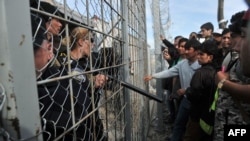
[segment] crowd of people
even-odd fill
[[[199,33],[191,32],[188,39],[182,36],[176,36],[173,44],[161,35],[160,38],[163,44],[162,49],[162,57],[168,62],[169,67],[162,71],[149,75],[144,76],[144,81],[148,82],[153,79],[162,79],[163,89],[167,90],[168,95],[167,100],[167,108],[169,112],[166,123],[173,125],[171,136],[165,140],[178,141],[223,141],[224,137],[225,125],[246,125],[250,123],[250,105],[249,101],[250,79],[250,66],[247,61],[250,56],[250,45],[248,39],[247,28],[247,24],[249,20],[250,10],[242,10],[231,16],[230,24],[226,28],[214,30],[214,26],[210,21],[201,25]]]
[[[168,62],[169,66],[164,71],[145,76],[143,80],[148,81],[152,79],[163,79],[163,88],[168,92],[167,99],[169,115],[167,122],[173,124],[171,141],[222,141],[224,137],[224,125],[236,124],[239,125],[245,125],[250,123],[250,66],[247,61],[250,55],[250,50],[247,31],[247,24],[250,17],[250,10],[245,11],[241,11],[232,15],[229,26],[223,29],[214,30],[214,25],[210,22],[205,23],[200,26],[201,32],[198,34],[192,31],[188,39],[182,36],[176,36],[173,44],[161,35],[160,38],[163,42],[162,53],[164,59]],[[31,19],[33,42],[34,58],[37,81],[41,81],[56,78],[63,76],[72,75],[72,78],[65,78],[38,85],[38,92],[41,120],[43,131],[43,138],[46,140],[52,140],[56,139],[68,141],[75,139],[80,141],[91,140],[108,140],[103,134],[103,127],[102,122],[97,111],[91,114],[97,106],[103,87],[108,79],[105,75],[98,73],[88,76],[85,72],[88,68],[89,56],[94,43],[93,34],[90,29],[78,26],[75,26],[70,32],[69,36],[64,36],[63,29],[65,23],[56,17],[63,17],[63,14],[56,7],[45,2],[33,1],[29,4],[32,8],[41,10],[55,15],[51,16],[31,11]],[[205,42],[201,42],[199,38],[204,38]]]
[[[57,8],[49,3],[41,1],[30,1],[30,6],[33,8],[55,15],[54,16],[50,16],[36,12],[31,10],[31,19],[33,42],[34,58],[37,81],[50,80],[64,76],[71,75],[74,77],[68,78],[64,78],[38,85],[38,94],[43,135],[44,140],[49,141],[57,139],[64,141],[69,141],[73,140],[82,141],[91,141],[93,140],[104,141],[108,139],[104,136],[104,130],[102,122],[99,116],[98,110],[95,110],[99,101],[102,89],[108,79],[106,75],[99,73],[89,76],[84,73],[89,67],[88,61],[94,42],[93,35],[90,29],[79,26],[75,26],[70,32],[69,36],[64,36],[63,29],[65,25],[58,17],[62,17],[64,15]],[[67,54],[67,46],[70,46],[70,54]]]

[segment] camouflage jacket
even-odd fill
[[[250,103],[246,103],[242,101],[240,101],[234,98],[228,93],[224,91],[220,91],[216,106],[215,115],[214,134],[214,141],[223,141],[224,139],[224,125],[227,124],[235,124],[239,125],[244,124],[249,124],[249,121],[246,121],[246,120],[242,114],[242,113],[246,113],[247,117],[250,117]],[[237,63],[234,65],[230,71],[230,80],[234,79],[232,80],[235,82],[243,84],[249,84],[249,78],[243,76],[240,69],[239,64],[239,62],[235,62]]]

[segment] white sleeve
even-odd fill
[[[178,76],[179,74],[179,68],[180,64],[178,64],[174,66],[167,70],[162,71],[154,74],[151,76],[154,78],[167,78],[175,76]]]

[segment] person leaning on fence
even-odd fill
[[[71,70],[73,74],[80,74],[85,72],[87,68],[83,65],[78,62],[79,60],[83,59],[87,60],[84,62],[88,62],[88,58],[90,55],[92,47],[93,47],[94,41],[91,31],[89,29],[81,27],[77,27],[73,29],[70,35],[70,37],[65,37],[63,40],[63,44],[66,45],[67,45],[67,41],[71,47],[70,50],[70,56]],[[98,88],[102,88],[105,84],[108,78],[103,74],[96,74],[94,78],[94,87],[98,89]],[[81,74],[83,75],[78,75],[74,77],[78,80],[82,80],[86,78],[90,79],[89,75],[87,78],[85,74]],[[60,56],[63,64],[66,65],[67,65],[67,56]]]
[[[190,111],[189,121],[188,121],[184,138],[184,141],[211,141],[212,139],[212,134],[208,134],[201,129],[200,125],[200,119],[206,117],[212,117],[209,119],[212,124],[214,121],[214,113],[213,113],[209,115],[209,109],[211,104],[212,104],[216,87],[214,80],[215,79],[215,75],[220,65],[217,60],[218,60],[218,50],[217,46],[214,41],[208,40],[201,44],[201,46],[199,49],[198,57],[198,61],[199,63],[202,67],[197,70],[194,74],[190,83],[190,87],[186,89],[186,95],[191,104]]]
[[[60,12],[59,8],[47,2],[38,0],[30,0],[30,6],[41,11],[46,12],[49,14],[53,14],[55,16],[50,16],[45,14],[41,14],[39,13],[40,16],[44,21],[47,32],[47,38],[53,43],[52,45],[53,49],[52,52],[55,57],[53,61],[54,65],[56,66],[60,66],[60,65],[57,59],[56,61],[57,56],[61,53],[66,52],[66,47],[61,44],[63,36],[62,33],[63,33],[62,30],[64,27],[63,22],[59,19],[57,17],[63,18],[64,13]]]
[[[230,61],[226,67],[225,72],[221,71],[217,72],[216,82],[218,85],[219,92],[215,96],[216,100],[215,101],[215,113],[214,136],[214,141],[220,141],[224,139],[224,125],[233,125],[231,124],[241,125],[250,124],[250,97],[249,93],[250,87],[250,78],[248,74],[243,72],[243,66],[247,64],[249,69],[249,63],[245,62],[248,58],[243,55],[247,50],[249,44],[247,41],[247,36],[246,32],[247,28],[247,23],[249,19],[250,10],[247,12],[241,11],[232,16],[233,22],[231,19],[231,23],[229,27],[232,37],[232,46],[235,51],[239,52],[239,54],[243,56],[238,59]]]
[[[179,105],[178,110],[177,116],[174,123],[173,134],[171,138],[171,141],[178,141],[182,140],[186,129],[186,125],[188,121],[190,109],[190,102],[187,98],[185,94],[186,88],[188,88],[190,86],[190,82],[193,75],[198,68],[200,68],[200,66],[198,63],[197,59],[198,51],[200,44],[200,42],[199,41],[195,39],[192,39],[187,41],[184,47],[185,49],[185,57],[187,58],[182,61],[187,60],[185,68],[185,70],[189,70],[188,71],[181,75],[179,75],[179,80],[181,85],[181,89],[179,89],[175,92],[180,96],[182,96],[182,98]],[[185,81],[185,87],[182,86],[183,80]],[[182,47],[181,38],[179,48],[181,48]]]
[[[178,63],[185,59],[186,58],[185,47],[185,46],[188,41],[188,39],[186,38],[180,38],[178,42],[178,45],[175,47],[179,47],[177,48],[178,52],[178,56],[177,63]],[[183,97],[181,95],[180,97],[177,93],[177,90],[181,88],[180,81],[180,80],[179,76],[175,76],[177,77],[173,78],[173,95],[171,97],[175,99],[176,99],[177,103],[177,107],[179,106],[181,98]]]
[[[183,96],[178,95],[178,91],[181,87],[180,77],[179,76],[175,76],[173,79],[173,84],[172,93],[170,97],[170,99],[173,99],[175,103],[175,110],[176,108],[175,112],[176,114],[175,116],[177,115],[180,104],[183,97]],[[178,51],[178,56],[177,63],[181,62],[182,60],[186,58],[185,49],[185,44],[187,43],[188,39],[186,38],[180,38],[178,42],[178,45],[176,46]]]
[[[92,119],[88,117],[86,118],[87,115],[92,106],[91,103],[91,99],[87,93],[86,94],[86,89],[83,89],[84,84],[72,79],[70,84],[69,79],[64,79],[58,80],[42,84],[37,86],[38,92],[39,103],[42,126],[43,138],[47,141],[51,141],[57,138],[62,135],[60,141],[70,141],[74,139],[74,138],[78,141],[94,140],[94,136],[92,123],[93,123]],[[31,14],[31,19],[33,40],[34,58],[35,66],[37,77],[37,81],[46,80],[55,78],[59,78],[60,76],[67,75],[67,72],[58,70],[58,68],[54,66],[50,66],[51,60],[50,52],[51,48],[51,44],[48,40],[45,32],[46,30],[42,18],[35,14]],[[70,91],[70,85],[72,83],[73,95],[71,96]],[[75,120],[76,124],[74,128],[70,129],[73,125]],[[71,106],[73,104],[74,113],[72,110]],[[71,98],[73,98],[73,103],[71,103]],[[65,135],[62,134],[65,132]]]
[[[171,48],[174,46],[177,49],[178,53],[177,55],[174,55],[174,64],[176,64],[186,58],[185,55],[185,45],[188,40],[188,39],[181,36],[180,35],[175,37],[174,40],[174,44],[173,44],[166,39],[163,35],[160,35],[160,39],[161,39],[163,44],[168,47],[172,49],[170,50],[175,50]],[[172,81],[173,81],[171,86],[172,86],[171,90],[172,92],[170,96],[167,98],[169,99],[172,106],[170,106],[173,112],[172,111],[171,118],[176,117],[182,96],[180,96],[177,94],[177,90],[181,88],[179,76],[176,76],[172,78],[171,77]],[[169,121],[171,122],[175,120],[171,119]],[[173,109],[173,105],[174,103],[174,107]],[[175,113],[174,115],[172,114]],[[173,66],[172,64],[171,66]],[[179,58],[176,58],[177,57]]]
[[[63,60],[62,65],[62,69],[64,70],[68,68],[67,64],[70,62],[71,68],[71,73],[76,76],[72,77],[76,80],[83,84],[85,83],[84,88],[88,90],[87,92],[89,96],[89,97],[94,99],[95,107],[95,109],[98,105],[99,100],[102,93],[102,89],[104,85],[105,85],[108,78],[104,75],[102,74],[98,74],[92,77],[84,74],[85,73],[87,68],[82,66],[80,61],[79,63],[80,58],[81,59],[85,59],[87,63],[88,62],[88,58],[90,55],[94,42],[92,34],[90,30],[86,28],[80,27],[76,27],[71,32],[69,37],[65,37],[63,41],[63,44],[69,44],[71,48],[70,49],[70,59],[68,62],[67,56],[59,56],[64,58],[59,60]],[[99,117],[98,110],[95,113],[95,130],[97,137],[98,140],[102,139],[103,131],[103,126],[102,122]],[[92,96],[91,87],[91,82],[93,82],[94,88],[94,93],[93,91],[94,96]],[[91,112],[93,108],[91,108],[93,107],[89,108],[89,112]]]
[[[183,37],[179,35],[174,38],[174,44],[173,44],[169,41],[162,35],[160,35],[160,39],[161,39],[165,46],[170,47],[175,46],[173,47],[178,48],[179,41],[182,37],[183,39]]]
[[[167,91],[166,96],[166,100],[167,106],[169,113],[169,114],[166,119],[166,122],[169,123],[173,123],[175,118],[176,113],[176,109],[175,105],[174,100],[175,99],[171,98],[173,85],[173,79],[172,77],[170,78],[166,78],[162,80],[162,85],[163,89]],[[169,47],[163,47],[162,45],[162,50],[163,58],[167,61],[168,65],[168,68],[166,69],[169,69],[175,65],[177,64],[178,58],[178,53],[177,49],[173,46]]]
[[[195,39],[190,39],[185,45],[185,49],[186,59],[185,59],[178,63],[170,69],[159,72],[152,75],[148,75],[144,77],[144,81],[148,81],[154,78],[158,79],[161,78],[167,78],[175,76],[179,76],[181,85],[181,88],[176,92],[180,95],[184,95],[185,94],[185,90],[190,86],[190,83],[192,76],[197,69],[201,67],[198,63],[197,58],[197,51],[200,45],[199,41]],[[171,139],[173,141],[177,140],[177,141],[181,140],[185,131],[186,124],[188,120],[189,113],[190,103],[186,97],[184,96],[184,97],[181,101],[177,116],[174,123],[173,135]]]

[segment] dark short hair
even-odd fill
[[[179,45],[183,42],[187,42],[189,40],[186,38],[181,38],[179,41],[178,45],[181,46]]]
[[[200,49],[199,50],[204,53],[207,53],[209,55],[213,55],[212,65],[217,71],[220,70],[221,66],[221,61],[223,60],[223,56],[220,55],[219,50],[215,42],[211,40],[208,40],[204,42],[200,45]]]
[[[188,49],[192,47],[195,49],[193,50],[198,50],[201,44],[197,39],[190,39],[190,41],[189,39],[185,45],[185,49]]]
[[[177,59],[179,56],[178,50],[174,47],[170,48],[168,48],[168,52],[172,59]]]
[[[203,42],[200,46],[199,50],[210,55],[217,55],[218,51],[218,48],[215,42],[210,40],[206,40],[208,41]]]
[[[200,29],[204,28],[208,30],[211,29],[213,32],[214,28],[214,27],[212,23],[210,22],[206,22],[208,23],[204,23],[203,26],[202,24],[200,28],[202,28]]]
[[[228,28],[226,28],[222,31],[222,35],[224,35],[231,32],[230,31]]]
[[[179,38],[184,38],[180,35],[177,36],[173,39],[176,40]]]
[[[238,12],[233,15],[232,16],[230,20],[231,23],[228,27],[230,31],[234,34],[238,34],[239,35],[241,34],[241,30],[242,18],[245,12],[246,11],[242,11]]]

